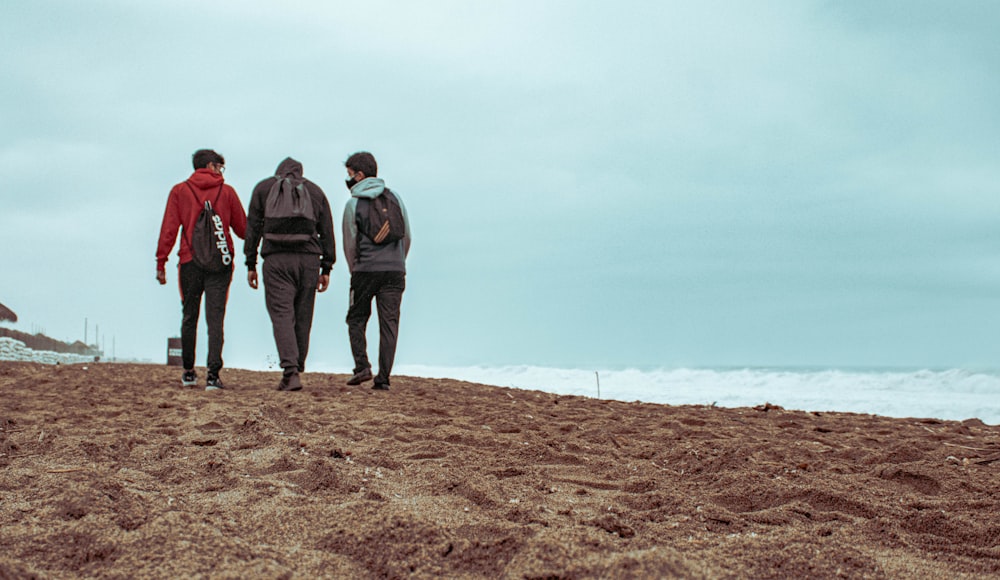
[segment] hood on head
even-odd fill
[[[286,157],[278,166],[274,175],[279,178],[291,177],[295,179],[302,179],[303,173],[303,167],[301,163],[290,157]]]
[[[356,197],[375,198],[382,194],[385,189],[384,182],[381,178],[373,177],[368,177],[354,185],[351,189],[351,196]]]

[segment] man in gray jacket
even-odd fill
[[[263,273],[266,306],[272,322],[273,332],[283,374],[278,390],[297,391],[302,389],[300,374],[305,370],[316,292],[324,292],[329,286],[331,269],[335,260],[335,243],[331,211],[327,197],[319,186],[304,177],[302,164],[289,157],[280,163],[274,175],[263,180],[254,188],[250,202],[244,252],[248,269],[248,284],[255,290],[258,286],[257,263],[258,245],[263,241],[259,254],[264,258]]]
[[[369,230],[367,206],[388,191],[383,180],[377,177],[377,164],[371,153],[359,152],[350,156],[345,163],[348,177],[347,184],[352,196],[345,206],[343,221],[343,247],[348,266],[351,272],[350,303],[346,320],[355,364],[353,376],[347,381],[347,385],[358,385],[374,378],[373,390],[388,390],[396,348],[402,295],[405,288],[406,261],[411,239],[408,215],[401,199],[394,191],[388,193],[398,201],[406,231],[401,239],[380,244],[364,233]],[[380,333],[378,374],[373,376],[367,353],[366,328],[371,315],[371,304],[374,297],[377,305]]]

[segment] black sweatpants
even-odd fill
[[[402,294],[405,289],[405,272],[355,272],[351,278],[350,304],[346,321],[348,325],[350,342],[355,363],[354,373],[371,367],[367,354],[366,328],[371,315],[371,304],[373,297],[377,304],[380,333],[378,373],[373,382],[388,385],[396,350]]]
[[[191,261],[180,265],[179,276],[183,313],[181,329],[183,367],[189,370],[194,368],[197,328],[203,294],[205,299],[205,316],[208,333],[208,349],[207,366],[209,375],[217,376],[223,365],[222,352],[224,340],[224,321],[229,289],[233,272],[232,266],[218,273],[207,272]]]
[[[266,306],[272,322],[273,332],[281,366],[285,375],[304,371],[308,351],[315,300],[320,272],[320,258],[315,254],[285,252],[270,254],[264,259],[263,272]]]

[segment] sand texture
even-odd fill
[[[302,393],[276,392],[279,374],[225,370],[226,392],[180,388],[178,369],[146,365],[46,365],[0,362],[0,577],[210,578],[440,578],[983,578],[1000,576],[1000,429],[974,420],[955,422],[785,410],[768,405],[739,409],[615,402],[477,385],[452,380],[397,377],[389,393],[343,385],[346,375],[305,374]]]

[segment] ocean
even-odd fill
[[[446,367],[415,365],[397,365],[393,374],[435,378],[449,378],[492,385],[625,401],[640,401],[673,405],[714,405],[722,407],[751,407],[768,403],[791,410],[848,412],[896,417],[928,418],[954,420],[977,418],[990,425],[1000,424],[1000,371],[941,370],[852,370],[759,368],[721,369],[581,370],[523,366],[481,367]]]

